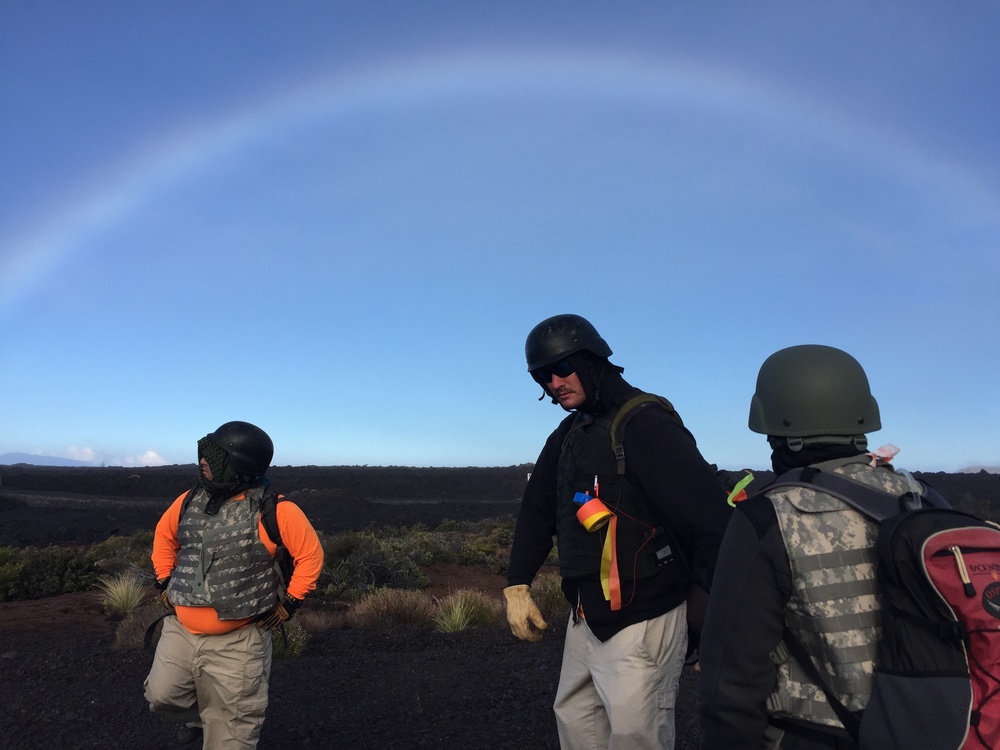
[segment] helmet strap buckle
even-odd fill
[[[853,436],[833,435],[826,435],[806,437],[786,437],[785,441],[789,449],[793,452],[800,452],[806,445],[819,443],[836,445],[845,444],[851,444],[858,452],[863,452],[867,449],[868,443],[868,439],[865,434]]]

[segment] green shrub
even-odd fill
[[[0,601],[8,601],[43,598],[93,589],[99,574],[97,570],[87,557],[85,548],[50,546],[43,548],[30,547],[20,548],[0,548]]]
[[[496,624],[501,610],[501,605],[499,601],[477,590],[462,589],[442,600],[440,612],[435,619],[436,628],[443,632],[459,632],[470,628],[488,626]]]
[[[561,626],[568,617],[569,613],[569,604],[561,588],[561,577],[555,573],[543,573],[535,578],[531,586],[531,596],[543,617],[550,626]]]
[[[327,561],[344,559],[357,550],[369,544],[369,540],[361,532],[348,531],[324,536],[321,540],[324,556]]]
[[[111,575],[104,575],[99,578],[98,588],[105,593],[101,600],[106,612],[129,615],[141,608],[146,599],[145,584],[137,573],[133,571],[124,571]]]
[[[488,568],[493,573],[505,576],[509,562],[510,549],[513,538],[513,519],[490,519],[476,524],[476,530],[466,538],[462,544],[458,560],[463,564]]]
[[[87,557],[98,569],[108,574],[114,574],[124,570],[143,571],[142,576],[143,581],[152,583],[153,577],[151,558],[153,535],[152,530],[141,530],[130,536],[112,536],[105,540],[90,546],[87,551]]]
[[[437,562],[451,562],[484,567],[495,573],[505,574],[509,560],[509,549],[513,536],[514,520],[510,515],[474,522],[445,520],[432,532],[422,525],[410,527],[384,527],[357,532],[342,532],[322,539],[326,563],[318,588],[328,596],[342,596],[355,600],[380,587],[405,588],[424,588],[429,582],[419,569]]]
[[[323,593],[329,596],[344,596],[354,601],[379,588],[417,589],[426,587],[430,582],[412,559],[385,542],[372,538],[368,544],[353,551],[343,560],[331,562],[325,566]]]
[[[296,618],[283,623],[283,633],[281,629],[272,632],[272,659],[277,660],[289,659],[301,655],[309,639],[309,634]]]

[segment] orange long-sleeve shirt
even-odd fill
[[[301,599],[314,590],[323,566],[323,551],[317,533],[301,509],[289,500],[276,504],[276,518],[282,541],[294,560],[295,568],[286,590],[290,596]],[[181,509],[188,492],[180,495],[162,515],[155,528],[151,560],[158,581],[170,575],[176,563],[176,556],[180,547],[177,536]],[[220,620],[215,608],[178,606],[174,608],[179,621],[191,632],[197,634],[218,634],[232,631],[248,623],[253,619]],[[261,541],[273,557],[278,548],[267,534],[262,522],[258,520],[258,532]],[[245,496],[241,495],[226,502],[241,502]]]

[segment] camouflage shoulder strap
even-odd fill
[[[674,417],[682,427],[683,423],[680,417],[669,400],[661,396],[648,393],[639,393],[626,401],[619,409],[612,422],[610,431],[613,451],[617,461],[617,474],[622,477],[625,473],[625,459],[624,436],[625,428],[630,420],[640,411],[648,407],[652,407],[664,409]]]

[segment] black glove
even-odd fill
[[[282,603],[277,604],[274,608],[262,615],[257,622],[258,627],[265,630],[277,630],[282,624],[290,619],[301,604],[303,600],[287,595]]]
[[[167,592],[168,584],[169,586],[170,576],[166,577],[155,582],[154,586],[159,592],[156,598],[166,609],[170,610],[174,609],[174,605],[170,601]]]

